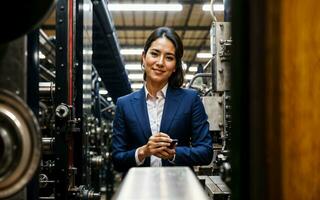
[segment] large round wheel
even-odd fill
[[[16,95],[5,90],[0,90],[0,164],[0,199],[8,197],[20,191],[31,179],[39,165],[41,150],[41,138],[39,125],[35,117],[31,111],[21,99]]]

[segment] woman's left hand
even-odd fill
[[[159,141],[159,145],[161,150],[154,154],[156,156],[163,159],[168,159],[172,160],[176,152],[175,151],[176,144],[173,148],[169,148],[170,144],[169,142],[169,146],[167,140],[165,141]],[[160,134],[162,137],[165,136],[171,140],[170,136],[168,134],[160,132]]]

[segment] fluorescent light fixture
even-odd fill
[[[131,80],[135,80],[135,81],[139,80],[143,80],[143,74],[128,74],[129,79]]]
[[[194,76],[195,75],[190,74],[186,74],[185,77],[186,80],[191,80]]]
[[[222,4],[214,4],[214,11],[224,11],[224,5]],[[210,11],[210,4],[205,4],[202,6],[202,10],[205,11]]]
[[[188,71],[191,72],[197,72],[198,68],[199,67],[194,66],[190,66],[192,67],[189,67]]]
[[[137,64],[139,63],[135,64],[126,64],[125,67],[126,70],[140,70],[141,72],[142,68],[141,64]]]
[[[206,53],[202,52],[204,53],[197,53],[196,57],[199,58],[211,58],[212,56],[212,54],[210,53]]]
[[[143,84],[144,83],[132,83],[131,86],[132,89],[138,89],[142,88]]]
[[[143,49],[121,49],[120,52],[122,55],[142,55]]]
[[[108,4],[108,9],[111,11],[181,11],[183,8],[181,4],[124,4],[118,4],[114,3],[116,4]]]
[[[112,98],[111,97],[107,97],[107,101],[111,102],[112,100]]]

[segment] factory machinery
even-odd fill
[[[112,122],[115,109],[115,102],[118,97],[130,93],[131,89],[125,70],[111,16],[107,9],[105,1],[84,0],[76,1],[62,0],[56,1],[42,0],[29,2],[24,13],[26,17],[15,23],[15,27],[20,27],[16,34],[11,28],[1,36],[0,99],[0,199],[91,199],[112,198],[116,176],[111,164],[111,146]],[[40,24],[51,12],[55,12],[56,17],[55,38],[50,38],[39,28]],[[110,93],[101,95],[98,91],[102,89]]]
[[[34,0],[27,3],[28,9],[21,11],[25,17],[13,23],[18,29],[6,29],[0,39],[0,199],[14,200],[19,199],[73,199],[80,200],[111,199],[116,187],[118,174],[113,170],[112,164],[111,145],[112,123],[117,98],[132,91],[125,69],[112,19],[104,0]],[[209,117],[210,131],[214,140],[214,159],[209,166],[195,166],[198,177],[202,180],[210,196],[215,199],[230,199],[230,190],[226,187],[231,183],[229,157],[231,133],[231,103],[230,85],[231,27],[230,22],[213,22],[211,30],[211,49],[213,57],[202,69],[187,86],[197,90],[202,99]],[[39,28],[41,23],[53,11],[56,16],[55,38],[50,38]],[[108,90],[108,94],[99,94],[100,89]],[[6,24],[6,18],[2,17],[2,24]]]
[[[187,85],[187,87],[197,90],[201,98],[208,116],[209,125],[209,129],[213,139],[213,146],[214,156],[211,164],[207,166],[196,166],[195,170],[199,178],[205,186],[207,192],[212,199],[220,199],[227,200],[231,198],[231,193],[230,189],[231,185],[231,163],[230,159],[231,151],[231,122],[232,118],[231,89],[231,50],[232,45],[231,28],[231,6],[229,0],[225,0],[224,3],[225,10],[224,15],[224,22],[217,22],[213,10],[212,12],[213,22],[210,31],[210,45],[212,57],[205,66],[198,65],[198,72],[194,77]],[[210,1],[212,6],[214,1]]]

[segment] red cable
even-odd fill
[[[69,81],[68,85],[69,95],[68,103],[70,106],[72,111],[73,107],[73,59],[73,0],[68,0],[68,11],[69,9],[68,16],[68,45],[68,49],[69,77]],[[74,164],[73,153],[74,143],[72,131],[71,131],[69,136],[67,137],[68,155],[68,167],[71,168]],[[71,115],[69,116],[72,116],[72,112],[71,110]]]
[[[72,107],[73,91],[73,0],[69,0],[69,10],[68,15],[69,13],[68,19],[69,17],[68,24],[68,32],[69,36],[68,38],[69,46],[68,50],[69,52],[68,56],[69,62],[69,100],[68,102],[71,107]]]

